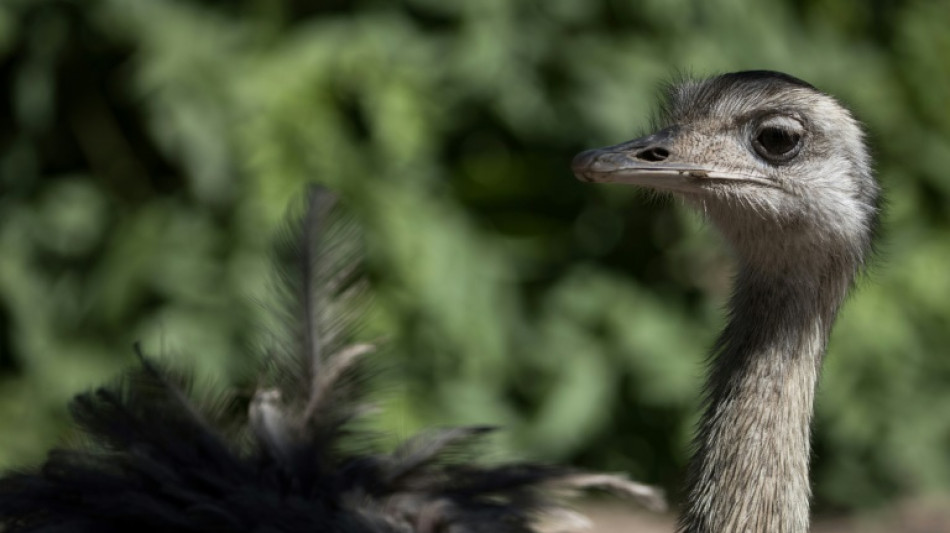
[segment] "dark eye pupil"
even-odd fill
[[[763,129],[758,135],[757,140],[760,145],[770,154],[779,156],[787,154],[791,151],[798,145],[800,138],[800,134],[785,129],[772,127]]]

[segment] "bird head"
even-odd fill
[[[704,80],[686,82],[670,88],[657,132],[611,147],[585,151],[575,157],[571,167],[581,181],[632,184],[681,197],[705,215],[719,229],[748,266],[787,273],[794,266],[825,266],[829,260],[857,267],[864,263],[876,222],[879,189],[871,171],[871,163],[861,127],[848,110],[830,96],[797,78],[771,71],[751,71],[726,74]]]

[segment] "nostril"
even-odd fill
[[[668,150],[658,147],[654,147],[640,152],[636,154],[636,158],[639,159],[652,162],[658,162],[667,159],[670,155]]]

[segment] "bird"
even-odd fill
[[[875,177],[863,127],[840,101],[795,76],[773,71],[759,70],[729,73],[698,80],[688,80],[667,88],[655,132],[617,145],[581,152],[572,161],[573,174],[583,182],[631,184],[659,194],[670,194],[700,213],[722,236],[734,254],[736,265],[726,324],[711,350],[701,418],[696,431],[678,525],[681,533],[804,532],[809,530],[811,493],[809,477],[810,440],[815,391],[831,328],[845,299],[873,256],[875,237],[879,224],[881,189]]]
[[[593,489],[621,494],[652,508],[663,507],[662,492],[616,475],[527,462],[479,464],[472,449],[493,427],[432,428],[406,440],[390,451],[381,450],[374,435],[359,424],[373,408],[367,398],[367,362],[377,345],[356,340],[370,291],[363,268],[359,226],[334,194],[318,186],[308,189],[302,213],[278,241],[274,290],[284,303],[273,311],[283,326],[270,333],[274,340],[260,353],[261,371],[253,394],[230,391],[196,391],[193,376],[150,357],[136,344],[139,364],[118,381],[74,397],[69,413],[84,437],[78,444],[53,449],[42,464],[9,472],[0,477],[0,531],[7,533],[116,533],[120,532],[175,533],[569,533],[586,529],[590,521],[566,505],[566,497]]]
[[[551,496],[561,490],[598,486],[624,493],[649,506],[660,507],[659,491],[620,477],[535,464],[480,465],[452,458],[489,429],[480,427],[435,430],[410,439],[391,452],[365,451],[365,437],[352,425],[366,410],[358,369],[375,346],[344,336],[360,306],[355,303],[366,290],[355,278],[352,226],[343,223],[328,196],[311,191],[289,257],[293,267],[280,292],[291,297],[284,314],[288,329],[264,359],[269,367],[241,416],[234,415],[236,398],[221,396],[201,404],[189,396],[189,378],[140,355],[141,365],[117,384],[77,396],[70,413],[92,443],[52,451],[44,464],[0,477],[0,523],[5,533],[115,531],[327,531],[337,533],[451,533],[571,531],[580,523]],[[712,349],[702,415],[688,472],[679,529],[682,533],[805,532],[809,526],[809,463],[814,394],[831,327],[845,298],[870,259],[880,212],[880,193],[861,125],[839,101],[798,78],[773,71],[745,71],[680,83],[668,89],[658,131],[633,141],[577,154],[571,169],[581,181],[631,184],[679,197],[706,217],[732,247],[738,263],[726,326]],[[553,524],[538,519],[546,515],[557,517]]]

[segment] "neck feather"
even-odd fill
[[[687,508],[679,523],[683,533],[715,533],[758,532],[803,533],[808,530],[810,490],[809,478],[810,432],[814,394],[830,329],[853,275],[766,275],[744,267],[738,275],[735,293],[730,303],[730,320],[715,346],[707,390],[707,405],[695,443],[696,452],[689,471]]]

